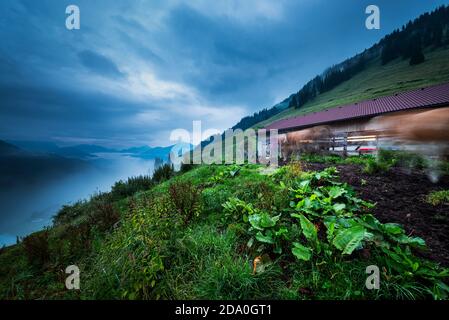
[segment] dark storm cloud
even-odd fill
[[[42,140],[45,136],[56,137],[61,136],[86,138],[90,137],[112,142],[116,138],[132,137],[137,135],[148,134],[154,130],[162,129],[161,124],[155,121],[148,121],[145,127],[134,127],[131,122],[126,122],[125,119],[132,119],[133,115],[142,108],[140,104],[98,93],[88,93],[81,91],[32,87],[17,87],[0,87],[0,94],[2,101],[2,110],[10,110],[7,115],[0,120],[0,134],[9,130],[15,130],[22,138],[27,131],[33,132],[33,139]],[[30,105],[35,106],[30,109]],[[127,133],[123,137],[123,132]]]
[[[153,51],[144,44],[139,37],[134,36],[130,36],[130,34],[125,32],[121,30],[116,31],[120,36],[120,38],[126,45],[131,50],[147,62],[157,64],[159,68],[166,66],[164,59],[163,59]]]
[[[305,82],[331,65],[339,62],[370,46],[384,35],[423,12],[449,1],[437,0],[422,1],[416,0],[376,1],[381,10],[381,31],[369,31],[364,28],[365,8],[372,2],[367,0],[316,1],[294,0],[230,0],[213,2],[202,0],[182,1],[178,0],[158,1],[76,1],[81,11],[81,30],[69,31],[65,28],[65,8],[70,2],[47,0],[2,0],[0,4],[0,138],[51,139],[114,141],[118,144],[138,143],[167,144],[170,130],[180,127],[190,129],[192,120],[203,119],[206,126],[224,129],[234,124],[240,117],[265,107],[270,107],[301,87]]]
[[[102,55],[89,50],[86,50],[78,53],[78,57],[79,57],[83,65],[91,71],[100,75],[108,77],[119,78],[125,75],[121,72],[119,70],[115,63],[106,57]]]
[[[269,26],[262,26],[254,29],[250,27],[235,23],[226,18],[219,17],[212,19],[197,11],[182,4],[172,11],[167,21],[170,30],[168,35],[177,45],[182,56],[187,56],[198,72],[184,75],[186,80],[195,83],[204,93],[219,97],[227,100],[227,95],[233,93],[246,90],[262,78],[266,78],[268,68],[272,65],[282,64],[282,61],[275,59],[281,57],[280,52],[281,44],[272,44],[276,41],[258,28],[269,29]],[[239,99],[235,97],[231,102],[235,102]],[[253,102],[259,100],[255,96]]]

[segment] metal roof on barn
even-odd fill
[[[281,131],[286,131],[294,129],[298,129],[334,122],[366,117],[372,117],[391,112],[409,110],[407,109],[434,107],[449,105],[449,83],[439,85],[393,94],[395,95],[382,97],[361,102],[337,107],[292,118],[277,121],[267,126],[266,129],[277,129]]]

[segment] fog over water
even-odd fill
[[[0,246],[14,244],[17,236],[23,236],[40,229],[51,224],[52,218],[63,205],[75,202],[79,200],[89,198],[93,193],[101,191],[109,191],[112,185],[117,181],[126,179],[132,176],[152,174],[154,166],[154,160],[145,160],[121,153],[96,154],[97,158],[88,161],[90,167],[78,173],[59,177],[50,181],[43,181],[36,185],[29,186],[25,185],[16,186],[12,188],[1,188],[0,193]]]

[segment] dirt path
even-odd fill
[[[387,173],[382,174],[370,175],[363,173],[362,167],[355,165],[337,165],[342,180],[353,186],[361,198],[377,203],[373,213],[382,223],[391,222],[402,224],[409,235],[418,236],[426,241],[429,250],[420,255],[441,263],[442,265],[449,266],[449,205],[432,206],[424,201],[424,197],[430,192],[436,190],[449,189],[449,176],[441,177],[438,183],[432,183],[424,172],[409,172],[400,168],[394,168]],[[320,170],[330,165],[318,164],[307,164],[307,170]]]

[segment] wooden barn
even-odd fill
[[[292,118],[277,121],[266,127],[267,130],[276,129],[280,135],[281,145],[288,145],[292,149],[309,144],[316,147],[342,153],[355,152],[359,153],[376,151],[380,140],[395,138],[409,140],[425,140],[427,134],[427,142],[449,143],[449,83],[429,87],[416,89],[411,91],[397,93],[393,95],[341,106]]]

